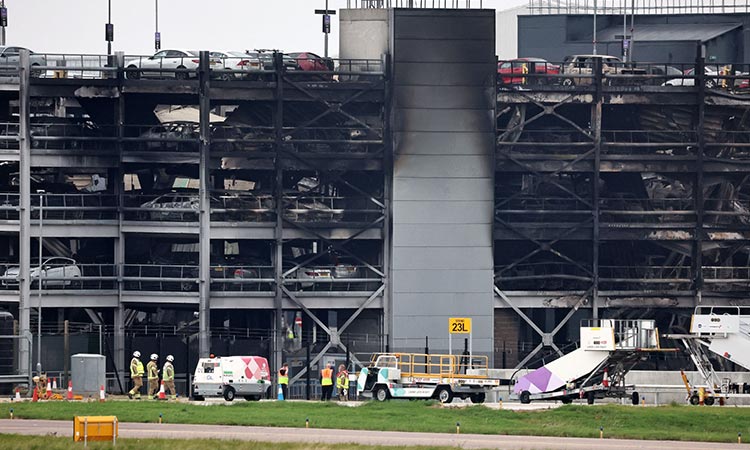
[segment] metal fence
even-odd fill
[[[614,15],[631,14],[642,15],[647,14],[651,15],[656,14],[672,15],[681,14],[709,14],[746,13],[750,12],[750,4],[745,0],[641,0],[632,2],[620,0],[529,0],[528,7],[530,13],[542,15],[559,14],[610,14]]]
[[[429,8],[433,9],[440,8],[458,9],[483,8],[483,0],[347,0],[347,8],[352,9],[370,9],[393,8]]]

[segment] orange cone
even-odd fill
[[[51,397],[52,393],[51,383],[49,379],[48,378],[47,384],[45,396],[47,398]]]
[[[38,391],[37,387],[34,387],[33,392],[32,398],[32,402],[37,402],[39,399]]]
[[[73,381],[69,380],[66,398],[66,400],[73,400],[73,395],[72,382]]]
[[[106,398],[105,392],[104,385],[101,385],[100,388],[99,398],[99,402],[105,402]]]
[[[608,370],[606,367],[604,370],[602,384],[603,387],[609,387],[609,383]]]
[[[53,377],[52,380],[52,390],[56,390],[58,389],[56,377]]]
[[[15,390],[15,395],[14,400],[15,402],[19,402],[21,401],[20,390],[17,386]]]
[[[160,389],[158,395],[158,399],[161,400],[165,400],[167,399],[166,396],[164,384],[164,381],[162,380],[160,385]]]

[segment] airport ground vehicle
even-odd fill
[[[683,371],[682,379],[687,391],[687,399],[691,405],[705,404],[711,407],[717,399],[721,404],[732,398],[742,397],[746,398],[750,396],[750,388],[746,385],[740,385],[725,377],[721,379],[714,369],[708,354],[712,353],[750,370],[750,309],[734,306],[696,307],[691,319],[690,334],[680,335],[667,335],[667,337],[680,340],[688,353],[703,381],[692,385]]]
[[[200,358],[195,371],[193,381],[193,397],[197,400],[202,400],[207,397],[222,397],[227,401],[233,401],[238,395],[248,400],[256,401],[264,397],[271,385],[270,370],[267,359],[259,356],[229,356],[226,357]]]
[[[653,320],[588,319],[583,321],[580,329],[581,339],[581,347],[519,378],[514,386],[515,397],[525,404],[535,400],[559,400],[565,403],[570,403],[575,399],[586,399],[588,404],[593,404],[597,398],[630,398],[633,404],[639,404],[639,395],[634,386],[625,384],[625,375],[640,361],[648,357],[649,352],[676,351],[676,349],[660,349],[658,330]]]
[[[471,357],[462,357],[458,355],[435,354],[388,353],[374,354],[371,364],[360,372],[357,382],[358,396],[369,397],[382,402],[392,398],[415,399],[436,399],[443,403],[449,403],[455,398],[470,399],[474,403],[483,403],[489,391],[500,386],[502,380],[488,376],[488,361],[486,357],[475,356]]]

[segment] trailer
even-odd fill
[[[750,398],[750,390],[746,384],[740,385],[725,377],[721,378],[714,368],[708,355],[715,354],[744,368],[750,370],[750,308],[731,306],[716,306],[710,307],[700,306],[695,308],[694,313],[691,318],[690,334],[669,334],[665,337],[680,340],[703,381],[693,384],[689,381],[685,373],[681,371],[682,380],[687,392],[686,401],[693,405],[703,405],[710,406],[717,402],[722,405],[732,398]]]
[[[450,403],[454,398],[469,399],[474,403],[483,403],[489,391],[498,388],[501,384],[502,379],[490,377],[487,356],[463,356],[444,354],[381,353],[374,355],[369,366],[362,369],[357,380],[357,391],[360,396],[383,402],[390,399],[436,399],[442,403]]]
[[[237,396],[241,396],[250,401],[257,401],[264,397],[271,385],[269,366],[266,358],[258,356],[228,356],[221,357],[200,358],[196,367],[193,379],[193,398],[200,401],[208,397],[222,397],[231,403]]]
[[[576,399],[586,399],[588,404],[593,404],[596,399],[611,398],[628,398],[635,406],[641,400],[635,386],[625,384],[625,375],[639,362],[648,358],[651,353],[675,351],[677,349],[661,349],[659,342],[659,333],[653,320],[634,320],[588,319],[583,321],[580,329],[581,347],[519,378],[514,385],[514,394],[510,397],[528,405],[531,401],[550,400],[558,400],[567,404]]]

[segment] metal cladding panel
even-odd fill
[[[463,270],[492,270],[492,252],[490,248],[484,247],[455,247],[450,249],[450,258],[445,258],[445,248],[429,247],[394,247],[392,266],[394,270],[446,270],[459,268]]]
[[[393,101],[391,114],[394,139],[391,284],[393,349],[400,351],[423,348],[426,335],[433,342],[441,342],[430,351],[447,351],[448,317],[470,317],[474,320],[473,335],[475,352],[491,355],[493,351],[493,274],[494,134],[494,80],[495,72],[494,10],[406,10],[392,10],[391,39]]]
[[[486,146],[494,144],[495,137],[495,133],[444,133],[422,132],[402,132],[394,133],[394,137],[395,145],[401,149],[401,155],[450,155],[454,156],[459,155],[486,155]]]
[[[494,131],[493,110],[461,109],[454,109],[450,110],[421,108],[401,109],[397,108],[394,112],[394,131],[401,131],[457,132],[489,132]]]
[[[486,229],[487,224],[470,224],[466,223],[458,225],[454,224],[430,224],[422,223],[420,224],[399,224],[399,233],[393,235],[393,245],[396,247],[448,247],[450,252],[452,248],[471,247],[482,247],[486,242],[486,238],[483,234]]]
[[[434,200],[446,202],[465,201],[494,201],[494,185],[492,179],[480,178],[456,178],[449,181],[443,179],[425,178],[402,178],[394,173],[394,204],[399,201],[422,200]],[[397,171],[398,161],[394,161],[394,171]],[[425,219],[425,223],[431,223],[428,215]]]
[[[437,96],[433,95],[434,91],[434,86],[423,86],[407,85],[397,91],[395,101],[401,108],[422,108],[445,109],[461,108],[468,109],[486,109],[494,107],[492,93],[495,87],[488,87],[483,90],[477,89],[476,86],[457,86],[451,83],[441,89],[441,95]]]
[[[405,86],[474,86],[479,85],[490,86],[494,85],[493,71],[496,67],[495,61],[477,63],[439,62],[426,63],[410,62],[402,62],[394,67],[394,73],[397,79],[397,84]],[[417,65],[426,70],[414,70],[413,66]],[[433,96],[427,96],[424,100],[429,100]],[[450,91],[444,94],[449,95]]]
[[[494,219],[492,212],[487,202],[477,201],[452,202],[438,201],[401,201],[393,205],[394,222],[401,224],[423,224],[425,215],[430,215],[434,224],[461,224],[465,223],[480,224],[491,224]]]
[[[435,157],[435,155],[414,155],[407,154],[399,156],[399,175],[405,178],[411,177],[420,178],[490,178],[494,172],[494,167],[487,164],[487,159],[486,155],[444,155],[440,157]]]

